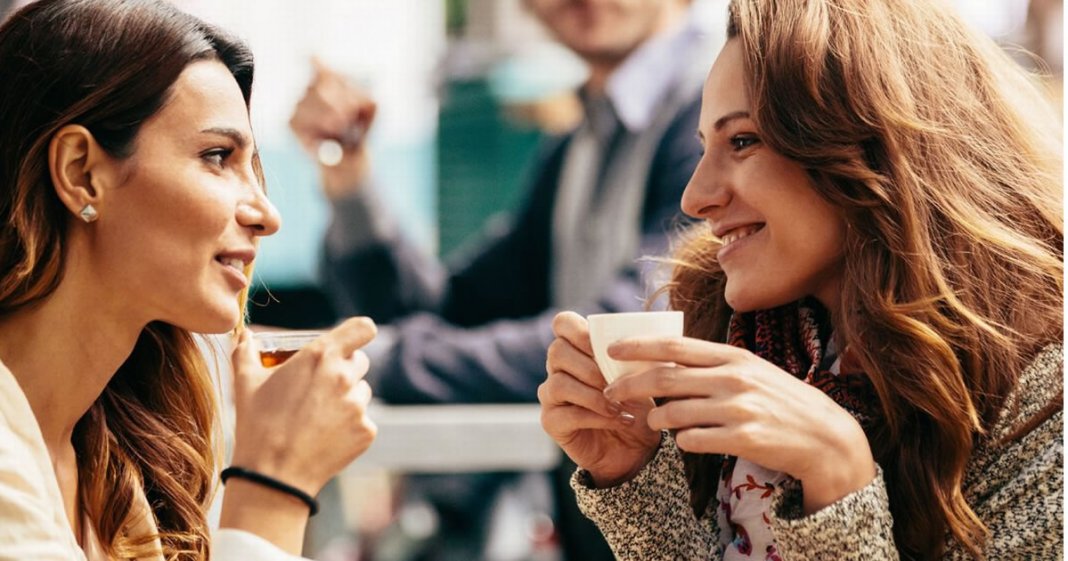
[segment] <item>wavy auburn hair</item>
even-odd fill
[[[868,438],[887,479],[896,543],[904,559],[934,559],[942,552],[947,533],[978,558],[988,530],[962,496],[962,481],[973,450],[1002,412],[1003,404],[1023,369],[1042,347],[1063,339],[1063,226],[1061,120],[1036,82],[989,39],[968,28],[947,5],[934,0],[734,0],[730,6],[728,38],[741,42],[752,110],[764,144],[806,167],[817,191],[843,214],[848,225],[836,337],[875,385],[884,419]],[[672,307],[686,311],[688,335],[724,341],[731,311],[723,296],[724,275],[713,257],[720,244],[702,224],[678,249],[670,291]],[[695,510],[703,512],[713,491],[719,462],[710,456],[686,458]],[[1060,397],[1046,407],[1045,416],[1061,407]]]
[[[63,279],[65,240],[72,217],[53,190],[48,167],[48,147],[53,134],[66,124],[83,124],[112,156],[122,158],[134,153],[140,125],[164,106],[180,73],[193,61],[218,60],[228,67],[249,104],[253,75],[252,54],[240,41],[166,3],[147,0],[39,0],[11,16],[0,29],[0,272],[0,315],[9,314],[48,297]],[[81,506],[110,557],[129,558],[152,553],[151,536],[136,539],[123,532],[138,514],[130,509],[136,492],[143,489],[156,518],[165,555],[170,559],[205,560],[210,552],[205,513],[213,491],[217,441],[216,406],[211,376],[192,333],[157,321],[144,328],[131,354],[75,428],[73,443],[77,453]]]

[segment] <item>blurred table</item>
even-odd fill
[[[305,552],[322,552],[342,536],[375,536],[374,540],[381,540],[388,526],[400,519],[399,527],[409,532],[407,519],[420,520],[425,526],[434,515],[425,504],[418,508],[406,508],[400,501],[401,479],[408,474],[451,474],[507,471],[533,474],[553,469],[559,464],[562,452],[543,430],[540,423],[540,406],[535,404],[417,405],[391,405],[373,400],[367,414],[377,424],[379,432],[371,447],[339,475],[318,497],[323,510],[332,514],[313,518],[306,537]],[[523,528],[505,534],[517,536],[523,544],[528,539]],[[546,486],[546,498],[550,492]]]
[[[543,430],[540,423],[540,406],[536,404],[403,405],[390,405],[374,401],[367,412],[380,430],[371,448],[346,469],[346,474],[383,470],[398,473],[454,473],[500,471],[542,471],[552,469],[560,461],[561,451],[555,443]]]

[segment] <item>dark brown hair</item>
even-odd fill
[[[941,553],[947,533],[977,557],[988,531],[962,496],[962,480],[975,446],[996,421],[1021,372],[1042,347],[1063,339],[1063,225],[1060,120],[1032,78],[987,38],[971,30],[943,3],[906,0],[734,0],[730,7],[728,37],[741,42],[749,96],[762,141],[772,149],[804,165],[821,196],[841,210],[848,224],[839,317],[834,318],[836,337],[874,384],[884,418],[868,439],[886,478],[897,546],[905,559],[935,559]],[[673,308],[687,311],[688,335],[722,341],[732,312],[723,297],[724,276],[714,257],[720,243],[703,224],[692,231],[675,256],[675,271],[669,289]],[[695,509],[703,511],[714,491],[720,462],[714,457],[686,455]],[[1060,408],[1059,397],[1045,414]]]
[[[253,76],[252,54],[240,41],[166,3],[146,0],[40,0],[13,14],[0,29],[0,269],[0,315],[6,315],[49,296],[63,277],[65,235],[72,216],[54,193],[48,169],[48,145],[55,132],[69,123],[85,126],[110,155],[123,159],[136,151],[139,126],[165,104],[180,73],[193,61],[215,59],[227,66],[249,103]],[[74,445],[77,453],[81,504],[109,556],[127,558],[147,553],[152,545],[146,539],[134,540],[122,532],[132,520],[131,504],[138,487],[145,492],[158,524],[165,555],[172,559],[208,559],[209,546],[205,511],[212,494],[216,460],[214,388],[201,352],[190,332],[159,322],[146,326],[133,351],[74,430]]]

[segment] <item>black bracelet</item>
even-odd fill
[[[221,481],[225,484],[230,477],[237,477],[251,481],[292,496],[297,498],[306,504],[310,511],[309,516],[314,516],[319,510],[319,504],[312,496],[298,488],[294,487],[276,479],[248,469],[236,466],[232,466],[222,470],[220,477]]]

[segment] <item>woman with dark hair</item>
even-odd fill
[[[1063,431],[1063,225],[1060,120],[1039,87],[990,40],[967,28],[947,5],[907,0],[733,0],[727,42],[706,80],[698,132],[706,149],[681,201],[686,213],[702,220],[675,254],[673,281],[666,287],[673,308],[686,311],[686,338],[630,338],[608,348],[614,359],[675,363],[605,384],[591,356],[587,323],[573,312],[558,315],[541,396],[544,427],[580,467],[573,480],[581,507],[599,526],[620,559],[834,560],[907,559],[1054,559],[1062,555]]]
[[[212,381],[193,333],[224,333],[239,326],[258,238],[277,231],[280,217],[266,198],[248,113],[253,73],[252,55],[240,41],[164,3],[145,0],[41,0],[15,13],[0,29],[0,358],[0,560],[171,559],[288,559],[300,551],[306,521],[321,486],[368,447],[376,429],[365,413],[371,390],[361,378],[368,364],[358,349],[374,336],[374,325],[366,319],[350,319],[274,370],[261,367],[251,338],[240,328],[233,360],[236,418],[233,468],[222,503],[221,526],[212,549],[205,514],[214,492],[219,452],[217,409]]]

